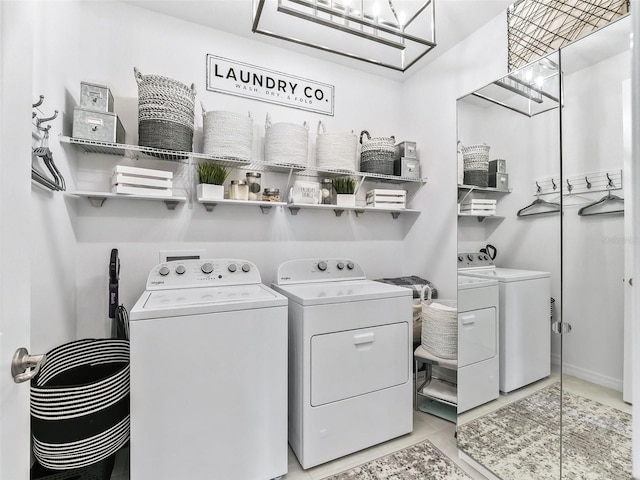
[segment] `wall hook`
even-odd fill
[[[551,179],[553,190],[555,191],[557,188],[557,186],[553,178]]]
[[[616,187],[613,181],[610,177],[608,173],[606,173],[606,177],[608,181],[608,183],[607,187],[610,188]]]
[[[572,188],[573,190],[573,185],[570,183],[568,178],[566,179],[567,187],[568,190],[571,194]]]
[[[585,180],[587,189],[591,189],[592,185],[589,181],[587,176],[585,176]]]
[[[541,193],[541,189],[542,190],[538,182],[536,180],[536,191],[538,194]]]
[[[40,124],[51,121],[56,118],[58,114],[58,110],[54,110],[54,114],[50,117],[42,118],[37,118],[36,123],[37,127],[41,130],[45,130],[39,126],[42,125]]]
[[[44,99],[44,95],[39,95],[39,99],[36,103],[32,104],[32,108],[35,108],[39,106],[43,103]]]

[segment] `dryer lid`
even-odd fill
[[[458,289],[463,290],[474,288],[497,286],[498,282],[497,279],[466,276],[462,275],[458,275]]]
[[[287,285],[271,285],[275,290],[283,294],[296,303],[306,306],[361,301],[384,298],[390,298],[406,296],[412,297],[412,290],[407,288],[369,280],[356,280],[352,281],[324,282]]]
[[[550,272],[504,268],[497,267],[497,268],[490,270],[466,271],[464,273],[469,276],[488,278],[492,278],[502,282],[511,282],[529,280],[541,278],[550,278]]]

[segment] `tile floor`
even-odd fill
[[[307,470],[302,470],[293,452],[289,449],[289,459],[288,472],[284,479],[289,480],[318,480],[330,475],[338,473],[425,440],[429,440],[475,480],[486,480],[486,477],[459,458],[455,438],[455,424],[418,411],[414,413],[414,429],[412,433]],[[627,412],[631,414],[631,406],[623,402],[621,393],[577,378],[564,375],[563,386],[566,390]],[[555,371],[550,377],[506,395],[502,395],[494,401],[459,415],[458,423],[463,424],[477,418],[560,380],[559,374]],[[128,449],[124,449],[118,454],[111,480],[129,480],[128,457]]]

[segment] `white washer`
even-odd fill
[[[279,267],[274,288],[289,298],[289,442],[303,469],[309,468],[411,432],[413,427],[412,346],[412,290],[366,279],[363,269],[354,260],[336,259],[286,261]]]
[[[130,312],[131,384],[131,479],[202,479],[209,478],[255,480],[267,480],[287,473],[287,299],[262,284],[258,269],[251,262],[233,259],[176,261],[158,265],[149,274],[146,290]]]
[[[493,400],[499,397],[499,289],[498,280],[458,275],[458,331],[457,410],[458,414]]]
[[[546,377],[551,374],[550,283],[550,272],[495,267],[489,255],[475,252],[458,254],[458,272],[468,276],[494,279],[498,281],[499,291],[499,313],[500,391],[506,393]]]

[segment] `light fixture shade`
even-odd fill
[[[253,32],[262,34],[403,72],[436,46],[435,39],[435,0],[253,0]]]

